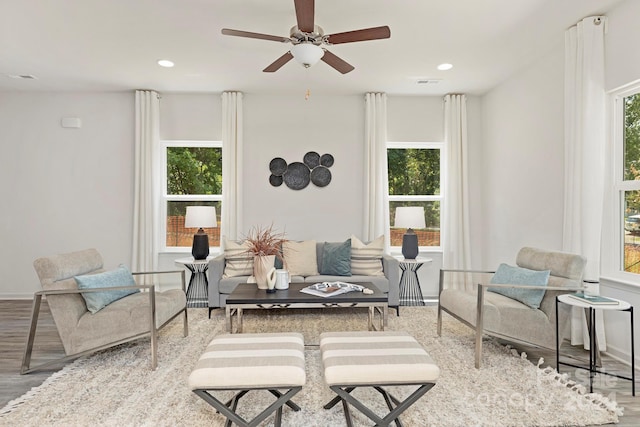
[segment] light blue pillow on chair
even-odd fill
[[[130,270],[125,265],[120,265],[117,269],[95,274],[83,275],[74,277],[77,283],[79,289],[90,289],[112,287],[128,286],[137,285]],[[131,294],[139,292],[139,289],[124,289],[111,291],[84,293],[81,294],[85,301],[89,311],[94,314],[106,306],[115,301]]]
[[[550,270],[539,271],[518,267],[511,266],[503,263],[499,267],[491,280],[491,284],[531,285],[529,286],[547,286],[550,274]],[[532,308],[538,309],[547,289],[533,289],[519,288],[515,286],[511,288],[502,287],[496,288],[488,287],[488,291],[500,294],[521,302]]]

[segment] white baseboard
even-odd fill
[[[630,354],[626,351],[620,349],[607,343],[607,350],[602,352],[623,364],[631,366]],[[637,371],[640,364],[640,358],[636,355],[635,365]]]
[[[27,294],[22,294],[4,293],[0,293],[0,300],[32,300],[33,298],[33,293]]]

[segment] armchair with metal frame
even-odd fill
[[[480,369],[482,357],[482,338],[484,334],[511,341],[555,350],[557,325],[563,338],[569,330],[570,310],[561,310],[556,318],[555,299],[557,295],[573,292],[582,289],[582,277],[586,261],[584,256],[525,247],[519,251],[516,261],[517,266],[533,270],[550,270],[548,286],[489,284],[486,280],[476,281],[468,280],[472,288],[452,288],[445,286],[445,274],[454,273],[487,277],[496,271],[445,269],[440,270],[437,333],[440,337],[442,330],[442,312],[446,312],[475,331],[475,367]],[[544,289],[545,293],[537,310],[499,293],[487,292],[487,288],[512,288],[516,286],[520,289]]]
[[[151,369],[157,368],[157,335],[160,330],[181,314],[183,314],[183,336],[188,336],[188,323],[186,305],[186,284],[184,271],[134,272],[133,276],[179,274],[181,281],[181,289],[172,289],[157,293],[155,285],[140,285],[87,289],[78,289],[75,276],[102,272],[103,265],[102,256],[94,248],[35,260],[34,265],[44,289],[35,293],[33,301],[30,327],[26,343],[21,370],[21,375],[52,366],[107,348],[148,336],[150,337],[151,357]],[[65,357],[54,360],[32,367],[31,362],[38,321],[43,297],[46,298],[65,351]],[[121,290],[126,289],[139,289],[140,291],[115,301],[94,314],[89,311],[81,294],[88,293]]]

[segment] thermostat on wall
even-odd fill
[[[61,121],[61,126],[64,128],[81,128],[81,119],[76,117],[63,117]]]

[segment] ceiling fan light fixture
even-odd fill
[[[290,51],[293,56],[296,60],[298,62],[306,68],[310,67],[316,64],[324,55],[324,51],[321,47],[310,42],[302,42],[293,46]]]

